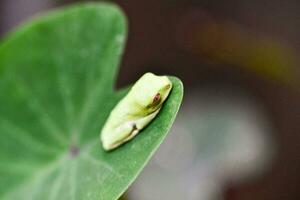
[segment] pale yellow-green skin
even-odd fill
[[[136,82],[129,92],[115,107],[111,112],[109,117],[106,122],[101,132],[100,136],[103,146],[104,150],[111,150],[115,148],[128,141],[138,134],[141,130],[153,120],[160,110],[164,102],[167,98],[172,88],[172,84],[167,76],[157,76],[151,73],[146,73]]]

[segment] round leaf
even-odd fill
[[[0,199],[15,200],[35,199],[40,200],[74,199],[82,200],[117,199],[134,180],[163,140],[170,128],[174,120],[182,99],[183,91],[182,84],[177,78],[171,77],[174,87],[169,98],[154,121],[148,126],[133,140],[111,152],[104,151],[99,140],[99,133],[112,108],[126,93],[128,89],[115,92],[113,88],[120,58],[122,53],[126,36],[126,21],[121,11],[112,4],[95,3],[93,4],[81,4],[50,13],[42,17],[38,17],[11,34],[0,46]]]

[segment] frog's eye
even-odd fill
[[[171,88],[171,84],[169,84],[164,88],[167,90]]]
[[[157,105],[161,102],[161,94],[159,93],[157,93],[153,98],[151,103],[147,105],[147,107],[145,108],[149,109]]]
[[[154,105],[159,103],[161,99],[161,95],[162,94],[158,93],[154,96],[152,104]]]

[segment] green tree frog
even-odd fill
[[[130,140],[135,136],[147,125],[152,121],[159,112],[164,102],[167,98],[172,88],[172,83],[167,76],[158,76],[148,72],[141,77],[132,87],[128,93],[114,108],[111,112],[101,132],[100,136],[103,146],[104,150],[111,150]]]

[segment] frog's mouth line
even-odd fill
[[[156,107],[155,106],[151,112],[147,113],[147,115],[151,115],[152,114],[158,110],[160,110],[163,104],[161,103],[162,104],[158,104]]]

